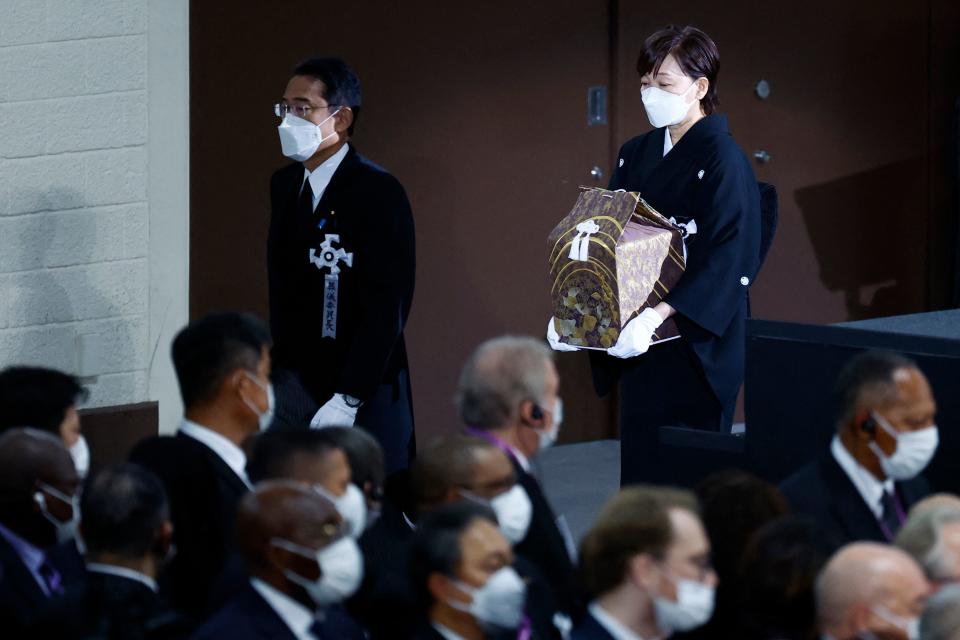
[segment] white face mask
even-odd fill
[[[367,522],[367,510],[365,497],[362,491],[353,484],[349,483],[343,495],[337,497],[321,485],[314,485],[315,490],[333,503],[341,517],[349,524],[351,537],[359,538],[366,528]]]
[[[895,626],[907,635],[908,640],[919,640],[920,636],[920,622],[919,618],[906,618],[893,613],[884,606],[880,605],[871,609],[873,613],[890,624]]]
[[[265,385],[254,376],[248,372],[244,372],[257,386],[264,390],[267,396],[268,406],[266,411],[261,413],[254,403],[249,400],[245,397],[241,396],[245,404],[258,416],[259,428],[261,432],[269,428],[273,421],[275,414],[275,398],[272,383],[268,383]]]
[[[288,112],[284,117],[278,129],[283,155],[297,161],[302,162],[313,156],[324,141],[336,135],[336,131],[325,137],[321,129],[322,125],[339,113],[340,107],[335,112],[318,124],[294,115]]]
[[[349,537],[344,537],[329,545],[316,551],[280,538],[272,539],[272,544],[303,557],[315,559],[320,569],[320,577],[316,580],[309,580],[290,570],[284,570],[284,575],[292,582],[304,588],[318,606],[327,606],[341,602],[354,594],[360,585],[364,574],[362,555],[354,539]]]
[[[537,430],[539,441],[539,449],[543,449],[548,448],[554,445],[559,435],[560,428],[563,421],[563,404],[562,399],[558,397],[555,402],[554,408],[552,412],[553,420],[552,430]]]
[[[482,587],[476,589],[459,581],[453,581],[459,589],[472,597],[471,603],[467,604],[453,600],[448,602],[452,607],[472,615],[484,631],[491,633],[517,629],[522,622],[526,600],[526,585],[513,568],[506,565],[494,573]]]
[[[695,101],[691,103],[686,102],[685,98],[691,88],[697,86],[695,82],[681,94],[672,93],[657,87],[650,86],[643,89],[641,95],[648,119],[653,127],[658,128],[679,124],[686,117]]]
[[[79,495],[68,496],[55,488],[45,483],[40,483],[43,491],[37,491],[34,495],[34,500],[39,507],[44,518],[54,525],[56,532],[57,544],[62,544],[76,538],[80,515]],[[71,506],[71,517],[69,521],[60,521],[47,510],[46,496],[44,492]]]
[[[526,537],[532,518],[532,504],[526,492],[520,484],[515,484],[512,488],[488,500],[467,491],[461,491],[466,497],[480,503],[489,505],[496,514],[500,531],[509,542],[514,546]]]
[[[916,477],[929,463],[935,453],[939,443],[938,429],[935,425],[915,431],[907,432],[898,432],[878,413],[872,411],[873,420],[896,441],[896,448],[892,456],[886,456],[876,443],[871,441],[868,446],[878,458],[882,469],[887,476],[895,480],[907,480]]]
[[[669,578],[676,585],[677,601],[668,600],[659,595],[654,598],[654,605],[655,615],[659,628],[664,631],[670,633],[677,631],[688,631],[703,625],[711,618],[714,609],[715,593],[715,588],[697,581],[686,579],[675,581]]]
[[[69,448],[69,452],[73,461],[78,474],[82,478],[86,477],[89,470],[90,460],[90,454],[88,444],[83,435],[81,434],[76,442]]]

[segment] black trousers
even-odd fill
[[[412,409],[412,400],[408,373],[402,370],[394,383],[381,385],[372,398],[361,406],[357,413],[356,424],[376,437],[384,451],[385,472],[387,476],[397,471],[408,468],[415,453],[414,424]],[[297,374],[289,369],[277,369],[271,375],[276,397],[276,417],[273,425],[284,427],[307,427],[320,406],[302,384]]]
[[[620,376],[620,393],[621,485],[643,482],[656,482],[669,475],[663,471],[665,463],[659,456],[659,427],[664,426],[681,427],[713,431],[729,430],[732,416],[725,416],[720,402],[706,378],[699,360],[690,345],[682,338],[651,346],[646,354],[627,360]]]

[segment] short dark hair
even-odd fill
[[[433,598],[428,589],[427,584],[429,576],[436,573],[448,576],[454,576],[462,561],[462,550],[460,546],[460,535],[478,519],[487,521],[494,526],[498,526],[496,516],[490,507],[473,501],[462,500],[439,508],[430,512],[419,521],[412,541],[410,570],[413,583],[424,607],[428,607]]]
[[[91,475],[86,482],[81,496],[80,507],[82,516],[81,525],[84,543],[91,554],[110,553],[130,558],[140,558],[155,548],[158,533],[164,522],[169,521],[169,510],[166,494],[160,481],[152,472],[136,464],[121,463],[107,466]]]
[[[867,351],[856,356],[847,363],[839,374],[835,390],[838,405],[837,422],[838,427],[843,427],[853,419],[858,406],[867,394],[875,395],[878,400],[892,401],[896,392],[894,373],[900,369],[918,369],[916,362],[906,357],[892,352],[874,351]]]
[[[681,508],[697,513],[696,499],[690,491],[659,487],[637,485],[622,490],[605,505],[593,527],[582,540],[580,551],[582,584],[591,597],[599,597],[619,586],[624,580],[631,559],[644,552],[656,558],[662,558],[675,538],[669,510],[673,508]]]
[[[237,369],[244,369],[255,372],[262,356],[262,348],[271,344],[269,331],[261,320],[249,313],[228,312],[210,314],[192,322],[178,333],[172,344],[172,357],[184,405],[188,408],[213,399],[224,378]]]
[[[385,472],[384,463],[384,452],[377,439],[363,429],[355,427],[328,427],[323,430],[339,448],[345,452],[351,469],[351,482],[363,490],[367,484],[379,491],[383,489]]]
[[[730,470],[712,474],[699,483],[696,490],[701,508],[701,517],[711,543],[711,553],[714,565],[721,583],[734,580],[742,559],[745,548],[752,534],[765,524],[787,514],[790,510],[786,500],[777,487],[758,477],[740,470]]]
[[[11,366],[0,372],[0,430],[17,427],[29,427],[59,435],[59,429],[69,408],[83,401],[86,397],[86,392],[75,376],[52,369],[24,366]]]
[[[301,62],[293,69],[293,75],[298,75],[311,77],[322,82],[324,86],[323,96],[328,105],[349,107],[353,114],[353,122],[348,130],[348,134],[352,136],[358,119],[362,104],[362,96],[359,78],[353,70],[342,59],[334,57],[314,57]]]
[[[475,458],[479,449],[489,448],[493,446],[485,440],[468,435],[456,434],[435,439],[420,451],[410,470],[410,485],[412,497],[418,508],[425,505],[434,505],[441,502],[449,489],[466,487],[472,477]]]
[[[704,77],[709,81],[709,88],[701,102],[704,113],[710,116],[719,106],[717,83],[719,68],[719,51],[714,41],[703,31],[695,27],[670,25],[652,34],[646,39],[637,61],[637,71],[640,76],[650,73],[655,75],[668,55],[672,54],[683,72],[695,80]]]
[[[248,477],[252,482],[257,483],[267,480],[290,478],[292,461],[296,455],[306,453],[320,456],[340,448],[334,436],[325,429],[279,428],[266,431],[257,437],[246,469]]]

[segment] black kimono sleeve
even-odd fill
[[[692,209],[698,230],[689,249],[686,269],[680,280],[664,299],[675,310],[715,336],[723,335],[743,301],[758,268],[760,223],[759,195],[755,178],[740,150],[732,146],[717,149],[704,168],[703,177],[696,183]]]

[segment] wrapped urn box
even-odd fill
[[[549,234],[549,268],[555,327],[561,342],[581,348],[608,349],[616,343],[622,328],[645,308],[657,305],[678,281],[685,268],[684,250],[681,229],[646,203],[638,193],[583,187],[573,210]],[[676,325],[671,317],[655,331],[653,344],[679,336]]]

